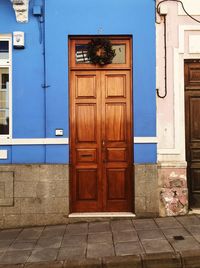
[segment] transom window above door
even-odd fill
[[[102,64],[101,67],[106,69],[119,68],[121,69],[126,68],[130,68],[131,66],[131,59],[132,55],[130,53],[130,48],[131,44],[130,39],[124,37],[124,38],[117,39],[117,37],[109,37],[108,41],[109,40],[112,46],[112,50],[113,50],[115,54],[110,63],[106,64]],[[98,67],[98,64],[94,64],[90,59],[88,53],[88,45],[91,41],[91,40],[97,38],[95,37],[88,38],[86,37],[81,39],[77,39],[73,37],[72,43],[72,50],[70,54],[69,53],[70,64],[71,68],[83,68],[89,69],[87,68],[93,69],[95,65]],[[103,38],[107,39],[106,37],[102,37],[103,40]],[[101,37],[96,37],[99,38]]]
[[[112,61],[112,64],[125,64],[126,62],[126,45],[124,44],[113,44],[112,47],[115,52],[115,55]],[[88,56],[88,45],[86,44],[77,44],[76,47],[75,58],[76,56],[76,63],[78,64],[87,63],[91,63],[91,62]]]

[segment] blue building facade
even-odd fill
[[[69,152],[70,128],[69,121],[70,117],[69,108],[69,50],[68,41],[70,36],[96,36],[100,37],[119,36],[132,36],[133,90],[133,133],[134,137],[133,148],[134,155],[133,162],[135,166],[135,180],[139,182],[140,173],[149,168],[155,172],[157,157],[156,134],[156,97],[155,74],[156,70],[155,27],[155,1],[151,0],[128,0],[118,3],[113,0],[108,1],[104,0],[99,4],[91,0],[82,1],[78,0],[68,1],[64,0],[54,1],[30,0],[29,5],[28,23],[20,23],[16,21],[13,5],[9,0],[1,0],[0,7],[0,38],[8,38],[11,50],[9,76],[9,133],[1,133],[0,138],[0,165],[0,170],[17,168],[18,164],[25,166],[29,164],[36,168],[40,165],[48,165],[53,164],[63,166],[68,166],[70,159]],[[17,31],[24,32],[25,40],[25,49],[18,49],[13,46],[14,38],[12,34]],[[0,62],[0,69],[7,66]],[[135,192],[135,197],[141,196]],[[137,185],[134,190],[137,191]]]

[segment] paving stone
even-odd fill
[[[134,219],[133,221],[132,219],[135,229],[138,230],[146,230],[157,229],[158,227],[153,219]]]
[[[162,229],[162,230],[166,237],[171,238],[173,238],[175,236],[182,236],[184,237],[191,236],[191,235],[188,231],[183,228],[170,228],[168,229]]]
[[[73,224],[68,224],[66,229],[66,233],[73,234],[87,234],[88,232],[88,223],[77,223]]]
[[[41,238],[49,238],[56,237],[60,236],[60,237],[64,235],[66,229],[66,225],[60,225],[56,226],[49,226],[45,227],[45,228],[42,233],[41,236]]]
[[[138,238],[138,237],[137,233],[134,231],[123,231],[121,232],[113,232],[113,238],[115,243],[120,242],[136,241],[140,240]]]
[[[57,255],[58,253],[58,249],[47,248],[45,249],[37,249],[33,250],[33,251],[29,259],[28,258],[28,262],[35,262],[48,261],[52,261],[56,260]]]
[[[37,239],[41,236],[42,230],[43,232],[44,227],[37,227],[33,228],[27,228],[22,230],[22,231],[17,238],[17,240],[32,240]]]
[[[24,264],[12,264],[14,265],[10,264],[5,264],[1,265],[0,263],[0,268],[24,268]]]
[[[0,252],[3,252],[7,250],[9,246],[13,243],[14,240],[0,240]]]
[[[112,234],[110,233],[92,233],[88,235],[88,243],[108,243],[112,244],[113,243]]]
[[[144,248],[147,254],[148,253],[154,253],[159,252],[157,253],[164,252],[173,252],[173,248],[171,246],[168,241],[164,240],[155,240],[151,239],[153,240],[144,240],[142,241],[142,245]]]
[[[177,218],[171,217],[167,217],[163,218],[155,218],[155,221],[159,227],[159,228],[163,229],[164,228],[182,228],[182,225],[175,219]]]
[[[63,262],[61,261],[52,261],[50,262],[44,262],[30,263],[26,263],[24,267],[25,268],[63,268]]]
[[[13,243],[12,243],[8,249],[8,251],[24,250],[31,250],[35,247],[36,243],[36,240],[31,240],[21,241],[17,240]]]
[[[103,267],[106,268],[138,268],[142,268],[142,261],[139,255],[136,255],[132,256],[126,256],[108,257],[103,259]]]
[[[12,240],[16,239],[17,235],[18,236],[22,229],[10,229],[8,230],[4,230],[0,231],[0,240]]]
[[[185,230],[186,229],[193,235],[200,235],[200,225],[188,225],[190,226],[185,226]]]
[[[55,237],[45,238],[47,237],[43,238],[40,238],[37,242],[36,247],[37,249],[42,248],[58,248],[62,245],[61,244],[63,237],[61,236],[57,236],[59,237]]]
[[[193,216],[180,216],[175,218],[181,223],[181,224],[185,226],[192,225],[200,225],[200,219],[198,217],[191,215]]]
[[[190,250],[186,251],[180,252],[182,260],[183,266],[185,268],[199,268],[200,266],[200,250]]]
[[[138,231],[138,235],[141,240],[154,239],[165,239],[165,238],[163,234],[159,229],[153,229],[151,230],[138,230],[137,233]]]
[[[31,251],[26,250],[24,251],[11,251],[7,252],[1,257],[0,258],[0,264],[17,264],[26,262],[29,257],[31,253]]]
[[[116,255],[119,256],[132,255],[139,254],[143,252],[144,252],[144,251],[141,246],[139,242],[134,242],[130,241],[132,242],[124,242],[116,243],[115,246]]]
[[[126,231],[130,230],[131,231],[135,230],[134,229],[133,224],[131,220],[114,220],[112,221],[111,222],[111,227],[113,232]]]
[[[200,244],[192,237],[185,237],[185,239],[183,240],[175,240],[171,238],[169,239],[170,243],[176,251],[181,251],[193,249],[200,249]]]
[[[110,232],[111,231],[110,222],[91,222],[93,223],[89,223],[89,228],[88,232],[91,233],[107,232]]]
[[[76,246],[85,245],[87,240],[87,235],[74,235],[66,234],[63,239],[61,246],[62,247],[72,246]]]
[[[65,260],[76,259],[85,258],[86,252],[86,245],[82,245],[80,246],[70,246],[61,248],[59,251],[57,259],[60,260]]]
[[[90,243],[92,244],[88,244],[87,251],[87,258],[97,258],[109,256],[113,256],[115,255],[114,252],[114,248],[112,244],[104,243]]]
[[[101,260],[99,259],[82,259],[78,260],[66,260],[64,263],[64,264],[63,268],[102,268]]]
[[[176,253],[172,252],[170,253],[160,253],[148,254],[142,255],[143,263],[143,268],[181,268],[182,266],[180,255]]]

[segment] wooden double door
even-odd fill
[[[112,64],[107,68],[96,66],[89,64],[85,70],[83,65],[76,68],[72,68],[70,72],[70,157],[71,167],[70,172],[71,212],[118,212],[132,211],[133,198],[132,194],[133,190],[132,175],[132,152],[133,148],[132,135],[132,103],[131,80],[131,69],[127,68],[118,69],[113,67]]]
[[[195,208],[200,208],[200,60],[187,60],[185,63],[185,107],[186,129],[186,153],[187,165],[188,165],[187,169],[187,173],[189,193],[190,207]]]

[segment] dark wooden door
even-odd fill
[[[70,128],[71,132],[70,139],[71,170],[70,168],[71,192],[71,211],[76,212],[132,211],[132,189],[132,151],[133,147],[132,140],[132,105],[131,82],[131,71],[122,69],[104,68],[90,64],[87,70],[81,70],[77,68],[71,70],[70,81]]]
[[[194,60],[192,61],[186,61],[185,64],[185,107],[186,129],[186,157],[188,166],[187,171],[188,183],[189,193],[190,207],[200,207],[200,62]]]

